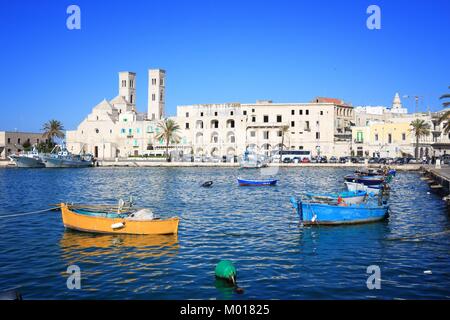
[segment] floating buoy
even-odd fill
[[[432,271],[431,270],[428,270],[424,271],[424,274],[432,274]]]
[[[236,269],[231,261],[227,260],[222,260],[216,265],[215,272],[215,276],[218,278],[225,280],[231,284],[235,287],[235,292],[239,294],[241,294],[245,291],[243,289],[238,287],[236,281],[237,273]]]
[[[204,187],[208,187],[212,186],[213,182],[214,181],[207,181],[205,182],[200,186]]]

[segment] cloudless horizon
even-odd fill
[[[118,94],[118,71],[136,71],[137,110],[147,112],[147,69],[160,68],[166,70],[166,116],[176,115],[176,105],[235,102],[250,103],[260,99],[269,99],[275,102],[309,102],[316,96],[336,97],[355,105],[379,105],[390,106],[395,93],[399,92],[403,105],[414,112],[414,99],[404,99],[404,95],[418,95],[423,97],[419,106],[420,111],[442,109],[441,95],[450,91],[449,33],[450,29],[450,0],[416,1],[397,0],[313,1],[268,1],[206,0],[178,1],[88,1],[84,0],[66,1],[18,1],[3,2],[0,14],[0,39],[3,45],[0,54],[2,76],[0,82],[3,103],[1,109],[0,130],[40,131],[45,121],[59,119],[67,130],[73,130],[103,98],[112,99]],[[366,8],[373,3],[381,7],[381,30],[368,30]],[[67,6],[77,4],[81,10],[81,30],[67,30]]]

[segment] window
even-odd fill
[[[214,115],[217,116],[218,114],[218,112],[214,112]]]
[[[40,139],[37,139],[37,143],[40,143]]]
[[[376,142],[377,140],[378,142],[378,134],[375,134],[374,138]]]
[[[126,87],[126,80],[122,80],[122,87]]]
[[[363,142],[363,132],[359,131],[357,133],[356,141],[359,142]]]
[[[200,115],[202,118],[204,114],[203,113],[202,111],[200,114]]]
[[[299,115],[302,115],[303,114],[303,110],[299,110]]]
[[[256,133],[255,135],[255,131],[250,131],[250,135],[251,137],[255,137]]]
[[[277,115],[277,121],[278,123],[282,122],[282,116],[281,115]]]
[[[185,129],[189,129],[189,123],[186,123],[185,125]]]
[[[156,85],[156,78],[152,78],[152,85]]]
[[[99,132],[99,129],[97,128],[96,127],[95,131],[98,135]]]
[[[189,117],[189,113],[187,111],[186,113],[186,117],[188,118]]]
[[[231,110],[230,115],[233,116],[234,112],[232,111]]]
[[[256,116],[252,116],[252,122],[256,122]]]
[[[295,115],[295,110],[291,110],[291,115]]]
[[[402,133],[402,140],[405,141],[406,139],[406,134],[404,133]]]
[[[140,128],[136,128],[136,133],[139,134],[140,134]]]
[[[245,111],[247,110],[243,111],[243,115],[247,115],[247,111]]]
[[[282,131],[277,131],[277,133],[278,137],[282,137]]]
[[[11,138],[8,138],[7,140],[8,142],[6,143],[10,144],[11,142]]]
[[[388,134],[388,142],[389,144],[392,143],[392,134]]]
[[[130,79],[130,88],[133,88],[133,84],[134,84],[132,79],[131,81]]]
[[[152,101],[155,101],[156,97],[155,94],[152,94]]]
[[[255,109],[252,109],[252,113],[256,112],[255,111]]]
[[[160,86],[163,86],[164,84],[162,77],[160,80]]]
[[[133,95],[130,95],[130,103],[133,103]]]
[[[305,110],[305,115],[309,115],[309,110],[307,110],[309,109]]]
[[[320,132],[316,132],[316,139],[320,139]]]
[[[323,115],[323,111],[320,111],[320,115]]]
[[[305,121],[305,131],[309,131],[310,130],[309,121]]]
[[[269,116],[268,115],[264,115],[263,118],[263,122],[267,123],[268,121],[269,123]]]
[[[291,127],[295,127],[295,121],[291,121]]]
[[[263,139],[267,140],[268,138],[269,140],[269,131],[264,131],[263,134]]]
[[[21,140],[22,139],[18,138],[18,144],[22,143],[21,142]]]

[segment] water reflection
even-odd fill
[[[112,255],[119,255],[123,258],[133,258],[137,259],[154,258],[158,258],[164,256],[172,257],[177,255],[179,248],[178,238],[177,235],[137,235],[115,234],[100,234],[88,233],[66,230],[63,235],[60,241],[60,245],[62,256],[65,260],[81,260],[91,257],[98,257]]]

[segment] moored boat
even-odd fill
[[[278,180],[274,179],[261,179],[257,180],[251,179],[242,179],[238,178],[238,184],[241,186],[275,186]]]
[[[351,191],[356,191],[361,190],[365,191],[369,194],[377,194],[384,189],[384,185],[372,185],[368,186],[361,183],[360,183],[345,181],[345,184],[348,190]]]
[[[347,175],[344,177],[345,181],[358,183],[363,184],[367,186],[377,185],[381,185],[385,180],[383,176],[363,176],[355,174],[349,174],[351,175]]]
[[[348,204],[356,204],[361,203],[365,200],[368,195],[366,191],[362,190],[357,190],[353,191],[347,191],[341,192],[337,194],[315,194],[309,193],[306,195],[314,201],[328,203],[331,202],[335,202],[337,201]]]
[[[301,223],[308,225],[329,225],[352,224],[368,223],[382,220],[388,217],[389,205],[378,205],[374,203],[365,203],[348,205],[336,204],[327,204],[311,202],[304,202],[291,197],[291,203],[299,216]]]
[[[24,168],[41,168],[45,167],[45,166],[39,153],[35,147],[33,147],[33,150],[29,152],[20,154],[14,154],[9,156],[10,159],[14,162],[17,167]]]
[[[75,155],[69,152],[66,148],[64,144],[62,145],[57,145],[51,153],[47,155],[42,156],[43,162],[47,168],[72,168],[89,167],[93,166],[92,155]],[[60,150],[57,153],[56,150]]]
[[[175,217],[164,219],[155,218],[150,210],[146,209],[137,209],[116,207],[73,205],[62,203],[60,205],[63,223],[66,228],[87,232],[102,233],[137,234],[177,234],[178,228],[179,218]]]

